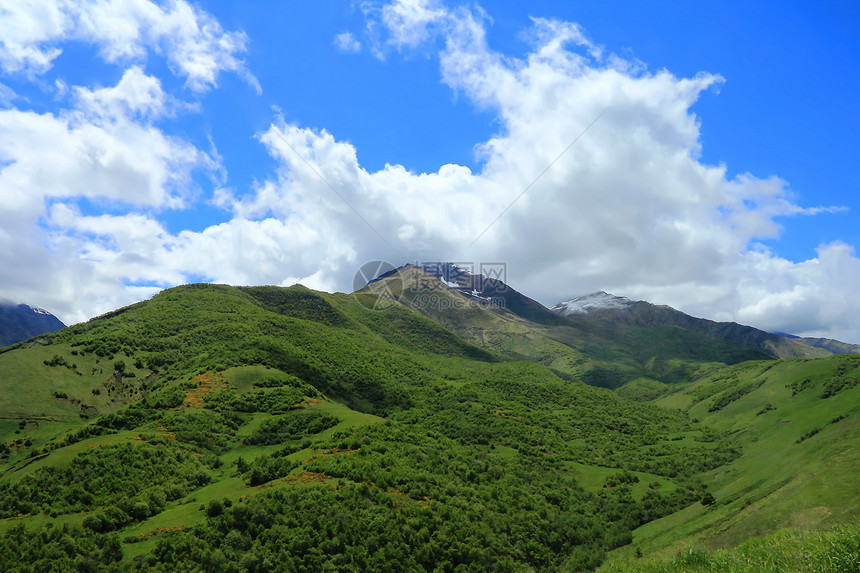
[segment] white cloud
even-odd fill
[[[6,110],[0,112],[0,162],[4,166],[0,174],[0,184],[3,190],[0,202],[9,212],[27,206],[41,210],[43,197],[76,197],[101,198],[133,205],[156,207],[180,207],[190,189],[190,172],[194,167],[208,163],[207,156],[185,142],[167,136],[155,128],[123,120],[99,123],[78,110],[57,115]]]
[[[0,265],[4,270],[0,289],[56,312],[64,321],[76,321],[131,301],[124,289],[123,280],[147,277],[165,284],[181,283],[184,275],[169,266],[154,264],[145,272],[143,259],[132,265],[130,261],[171,239],[149,215],[81,217],[75,205],[82,198],[100,207],[155,211],[186,206],[196,192],[192,177],[193,169],[218,172],[217,161],[184,140],[168,136],[145,120],[164,114],[166,97],[158,81],[131,67],[115,87],[93,89],[75,88],[77,107],[54,113],[39,113],[14,109],[0,110]]]
[[[80,87],[75,89],[79,102],[78,107],[85,112],[105,118],[113,118],[132,117],[137,115],[159,117],[164,111],[166,95],[162,90],[160,81],[154,77],[146,75],[140,67],[134,65],[126,71],[117,86],[90,90]]]
[[[214,17],[183,0],[174,0],[163,5],[146,0],[96,0],[80,1],[33,0],[28,2],[5,2],[0,11],[0,29],[4,30],[0,43],[0,66],[8,72],[24,72],[36,75],[46,72],[63,51],[58,45],[64,41],[74,40],[96,44],[103,58],[110,62],[141,61],[150,49],[164,53],[173,72],[185,78],[189,88],[200,92],[217,85],[217,76],[222,71],[233,71],[241,74],[260,91],[259,85],[238,56],[246,51],[247,37],[243,32],[225,32]]]
[[[444,21],[448,15],[445,9],[436,0],[398,0],[385,5],[382,9],[381,19],[391,35],[390,43],[398,47],[414,47],[428,38],[432,25]]]
[[[66,10],[68,4],[49,0],[34,0],[30,2],[4,2],[0,10],[0,28],[4,31],[0,40],[0,64],[5,70],[13,72],[21,70],[26,70],[36,73],[42,73],[51,67],[52,62],[62,52],[58,47],[41,45],[51,42],[65,34],[72,24]]]
[[[356,53],[361,50],[361,42],[357,40],[351,32],[347,31],[335,35],[334,44],[336,48],[343,52]]]

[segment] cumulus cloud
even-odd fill
[[[163,113],[166,98],[157,79],[145,75],[139,68],[130,68],[115,87],[88,89],[76,87],[77,106],[54,114],[12,109],[0,110],[0,266],[4,271],[1,289],[56,311],[65,321],[78,321],[110,305],[131,302],[123,290],[123,279],[155,275],[154,280],[173,285],[183,279],[181,272],[160,278],[158,268],[127,274],[127,266],[117,263],[134,256],[149,243],[160,243],[166,234],[158,231],[160,225],[144,214],[125,215],[119,223],[115,217],[80,217],[76,205],[81,199],[100,206],[122,205],[127,209],[158,210],[184,207],[195,193],[192,170],[218,171],[218,162],[186,141],[167,135],[145,120]],[[116,250],[117,256],[110,260],[100,256],[107,250]]]
[[[247,37],[243,32],[225,32],[214,17],[183,0],[174,0],[163,5],[146,0],[34,0],[26,2],[8,2],[0,10],[0,29],[4,30],[0,43],[0,65],[6,72],[21,72],[36,75],[46,72],[62,52],[60,45],[63,41],[74,40],[95,44],[103,58],[109,62],[134,61],[142,60],[150,48],[164,53],[174,73],[185,78],[190,89],[200,92],[217,85],[217,76],[222,71],[238,72],[260,91],[258,82],[247,70],[239,55],[246,51]]]
[[[147,76],[139,66],[133,66],[126,71],[118,84],[113,87],[90,89],[79,87],[75,89],[79,102],[78,107],[84,112],[96,115],[102,118],[119,118],[138,115],[159,117],[164,111],[166,95],[162,90],[160,81],[155,77]]]
[[[131,109],[137,104],[104,97],[94,92],[81,92],[82,107],[57,114],[15,110],[0,110],[0,164],[5,165],[0,173],[3,190],[0,201],[9,210],[30,206],[38,210],[42,208],[42,197],[78,197],[105,198],[130,204],[157,207],[180,206],[189,187],[191,169],[208,161],[208,157],[186,142],[167,136],[152,126],[131,121],[124,114],[104,116],[106,112],[120,113],[119,108]]]

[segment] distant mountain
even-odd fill
[[[834,354],[860,354],[860,345],[847,343],[832,339],[824,338],[802,337],[799,339],[807,345],[824,349]]]
[[[633,302],[625,297],[621,297],[609,294],[603,291],[593,293],[560,303],[550,308],[550,310],[563,316],[580,315],[599,310],[613,310],[626,309]]]
[[[406,265],[379,280],[370,282],[362,291],[394,295],[400,304],[421,312],[472,343],[512,358],[535,361],[548,366],[558,375],[607,388],[617,388],[642,377],[668,384],[688,382],[703,368],[710,368],[717,364],[734,364],[745,360],[769,360],[773,355],[712,334],[679,328],[658,322],[635,324],[616,323],[612,320],[595,320],[588,315],[562,316],[521,293],[501,280],[472,273],[449,263],[430,265]],[[593,297],[583,308],[594,306],[600,297]],[[624,299],[619,298],[613,306],[624,306]],[[604,295],[604,301],[613,299],[611,295]],[[816,350],[823,356],[828,352]]]
[[[807,339],[771,333],[732,322],[717,322],[688,315],[669,306],[652,304],[645,301],[635,301],[600,291],[559,303],[551,308],[552,312],[575,321],[583,326],[629,325],[642,327],[669,326],[717,337],[776,358],[812,358],[860,351],[860,347],[826,339]]]
[[[452,263],[434,263],[421,265],[405,265],[368,284],[366,291],[391,293],[400,303],[424,314],[470,342],[510,357],[538,361],[549,366],[558,374],[608,388],[617,388],[643,378],[666,384],[685,383],[713,364],[733,364],[744,361],[784,358],[815,358],[850,351],[850,345],[820,344],[787,337],[731,322],[719,322],[693,317],[670,307],[632,300],[601,291],[560,303],[549,309],[499,279],[472,273]]]
[[[25,304],[0,303],[0,347],[11,345],[39,335],[57,331],[65,327],[61,321],[45,309],[31,307]]]

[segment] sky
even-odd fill
[[[697,317],[736,321],[766,330],[860,342],[860,218],[860,191],[855,172],[860,141],[859,6],[852,2],[715,3],[608,1],[467,2],[427,0],[189,2],[0,0],[0,297],[46,308],[69,325],[151,296],[164,288],[190,282],[292,285],[349,293],[356,272],[369,261],[505,263],[508,284],[548,306],[596,290],[672,306]]]

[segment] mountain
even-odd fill
[[[673,326],[579,321],[557,315],[497,279],[482,277],[467,283],[410,265],[351,294],[316,292],[303,287],[237,287],[201,284],[170,288],[149,299],[0,352],[0,570],[171,571],[366,570],[592,570],[602,564],[625,567],[705,548],[727,547],[786,527],[812,532],[851,521],[860,511],[855,485],[860,458],[860,356],[743,360],[742,356],[764,356],[718,337]],[[649,402],[626,399],[625,389],[647,390],[657,383],[663,388]],[[615,391],[583,383],[627,380]]]
[[[584,381],[592,385],[625,389],[621,392],[630,398],[649,400],[669,391],[670,385],[683,384],[716,366],[734,364],[742,361],[785,358],[813,358],[854,351],[860,348],[835,341],[827,343],[775,334],[731,322],[717,322],[693,317],[672,308],[616,296],[602,291],[560,303],[549,309],[498,279],[485,277],[450,263],[406,265],[378,278],[364,288],[369,292],[386,293],[386,300],[398,302],[424,314],[470,342],[510,357],[541,361],[560,376]]]
[[[625,325],[643,327],[668,326],[719,338],[775,358],[789,358],[794,357],[811,358],[843,353],[853,346],[834,341],[829,343],[822,342],[815,343],[813,339],[791,338],[731,322],[719,322],[693,317],[666,305],[656,305],[643,301],[634,301],[600,291],[554,305],[550,310],[585,326],[612,325]]]
[[[860,345],[856,344],[845,343],[837,340],[824,338],[806,337],[801,337],[800,340],[805,344],[814,347],[823,349],[834,354],[860,354]]]
[[[510,358],[467,342],[423,315],[402,305],[374,311],[380,296],[365,292],[354,295],[319,293],[302,288],[190,285],[163,291],[151,299],[39,338],[39,344],[6,348],[0,358],[0,570],[150,570],[262,570],[283,569],[442,570],[592,569],[609,550],[629,542],[632,528],[701,500],[707,487],[687,478],[738,455],[729,445],[698,443],[705,429],[683,414],[625,400],[610,391],[560,378],[543,364]],[[690,437],[686,443],[673,443],[668,434]],[[661,451],[642,452],[655,444]]]
[[[580,380],[592,385],[614,388],[645,379],[652,388],[648,395],[665,385],[688,381],[703,369],[749,360],[770,359],[772,354],[708,332],[680,329],[672,324],[592,319],[589,315],[562,315],[552,311],[500,280],[472,274],[446,264],[421,267],[408,265],[366,286],[366,292],[383,293],[392,299],[435,320],[459,336],[477,345],[512,358],[540,361],[560,376]]]
[[[54,332],[65,327],[63,323],[48,311],[23,304],[6,303],[0,302],[0,347],[6,346],[27,340],[38,335]]]
[[[607,310],[627,310],[634,302],[625,297],[621,297],[609,294],[604,291],[599,291],[591,294],[572,299],[568,301],[562,302],[550,308],[551,311],[566,317],[578,315],[584,315],[594,311]]]

